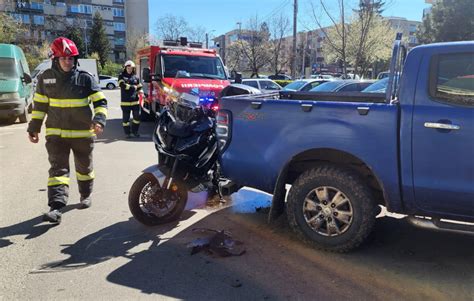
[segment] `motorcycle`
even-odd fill
[[[196,88],[189,93],[179,93],[172,86],[169,90],[166,104],[161,111],[154,128],[153,139],[158,155],[158,164],[148,167],[134,182],[129,193],[129,207],[132,214],[139,222],[150,226],[172,222],[179,219],[187,203],[188,191],[195,193],[205,191],[211,196],[218,194],[221,198],[238,190],[238,187],[229,181],[221,178],[219,170],[219,147],[216,132],[216,106],[214,99],[200,95]],[[177,77],[186,76],[185,71],[177,71]]]

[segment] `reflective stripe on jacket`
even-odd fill
[[[56,135],[65,138],[84,138],[94,136],[91,126],[93,122],[99,123],[105,126],[107,114],[107,100],[92,76],[88,72],[77,70],[66,74],[53,69],[48,69],[38,76],[38,80],[34,97],[34,108],[32,114],[32,119],[28,127],[28,132],[34,132],[39,133],[41,129],[42,123],[46,116],[46,135]],[[90,104],[92,104],[94,109],[92,110]]]
[[[135,74],[130,74],[125,71],[118,76],[118,83],[121,89],[121,106],[131,106],[138,105],[138,92],[143,88],[138,78]]]

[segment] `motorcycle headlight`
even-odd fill
[[[16,99],[20,98],[20,97],[19,93],[15,92],[13,93],[6,93],[0,94],[0,99]]]

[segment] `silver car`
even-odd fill
[[[265,79],[258,78],[254,79],[242,79],[242,84],[250,86],[258,89],[264,93],[266,93],[278,91],[282,89],[280,85],[269,79]]]

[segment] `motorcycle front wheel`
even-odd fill
[[[187,199],[187,191],[184,186],[177,183],[173,192],[162,187],[156,178],[151,173],[144,173],[137,178],[130,189],[129,196],[129,207],[132,214],[138,221],[145,225],[152,226],[167,223],[178,220],[186,205]]]

